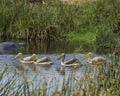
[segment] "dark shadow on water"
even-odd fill
[[[51,41],[39,41],[41,40],[35,41],[30,40],[32,41],[24,41],[20,40],[22,41],[10,40],[0,40],[0,42],[5,42],[9,41],[10,42],[21,43],[21,42],[25,44],[23,48],[21,48],[16,51],[12,51],[8,50],[4,52],[5,51],[1,51],[0,54],[2,53],[5,54],[3,53],[8,54],[15,54],[19,52],[21,52],[25,54],[34,54],[32,53],[41,54],[48,54],[63,53],[80,53],[87,52],[91,49],[92,49],[88,44],[84,44],[84,42],[75,41],[71,42],[65,41],[64,40],[60,41],[53,41],[55,42]]]
[[[89,46],[87,43],[86,45],[81,43],[82,42],[76,41],[72,42],[64,41],[59,41],[55,42],[51,41],[47,42],[49,41],[42,41],[44,42],[38,41],[34,42],[30,41],[32,42],[28,41],[30,42],[25,42],[25,48],[21,50],[18,50],[18,52],[21,51],[24,53],[29,54],[27,53],[32,54],[32,53],[41,54],[48,54],[63,53],[78,53],[83,52],[81,53],[86,52],[87,52],[91,49],[89,48],[93,49],[90,47]],[[82,47],[85,45],[87,47]]]

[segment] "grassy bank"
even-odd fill
[[[113,1],[111,0],[106,1],[104,0],[98,0],[95,2],[85,4],[82,8],[84,15],[83,13],[84,20],[83,18],[82,23],[79,27],[79,29],[74,32],[69,34],[68,36],[69,36],[71,40],[77,40],[75,39],[81,40],[85,42],[88,42],[86,43],[93,46],[95,50],[94,51],[101,53],[103,52],[119,54],[120,50],[120,38],[119,40],[120,33],[119,28],[120,30],[120,19],[119,14],[120,16],[120,10],[119,12],[120,5],[119,7],[120,1],[118,0]],[[86,19],[87,22],[83,23]]]
[[[114,52],[114,50],[118,50],[120,47],[120,38],[119,40],[120,32],[119,33],[120,26],[119,28],[120,23],[120,19],[119,14],[120,16],[119,8],[120,10],[119,4],[120,4],[119,0],[111,1],[113,0],[95,0],[97,1],[91,0],[85,0],[85,2],[79,2],[71,0],[69,1],[71,2],[64,2],[57,0],[50,1],[48,0],[44,1],[46,2],[45,4],[41,4],[38,2],[30,3],[30,1],[28,0],[20,0],[22,1],[16,0],[17,1],[6,0],[8,1],[1,0],[0,3],[0,17],[1,21],[0,28],[0,37],[3,38],[19,39],[28,40],[52,40],[56,41],[61,40],[66,40],[75,41],[73,40],[88,42],[85,44],[92,44],[94,43],[97,52],[101,52],[105,49],[110,50],[107,52]]]
[[[54,40],[60,37],[64,37],[64,35],[78,32],[79,34],[86,33],[88,28],[85,26],[93,26],[89,23],[91,23],[92,6],[90,3],[86,3],[85,6],[78,4],[77,6],[73,4],[65,3],[65,4],[62,2],[58,0],[59,1],[47,1],[45,2],[47,3],[42,5],[37,2],[33,3],[30,3],[29,0],[13,1],[8,0],[8,1],[1,0],[0,7],[1,5],[0,11],[1,15],[0,16],[1,21],[0,32],[0,36],[4,38],[5,37],[17,39],[37,40],[39,39],[41,40],[53,38]],[[70,38],[71,40],[73,39],[71,38]]]

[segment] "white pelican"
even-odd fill
[[[35,62],[36,58],[36,54],[31,55],[33,56],[27,56],[29,57],[22,58],[22,53],[18,53],[13,59],[14,60],[18,58],[20,58],[20,63],[25,64],[33,64]]]
[[[49,65],[53,63],[51,59],[48,57],[44,57],[37,59],[34,63],[34,64],[45,65]]]
[[[90,52],[84,56],[83,59],[84,61],[84,59],[88,59],[88,63],[93,64],[101,64],[105,63],[106,60],[107,59],[101,56],[96,57],[92,58],[93,57],[93,53],[91,52]]]
[[[62,59],[61,64],[62,65],[67,67],[72,66],[77,66],[81,64],[79,60],[76,58],[72,58],[65,61],[64,62],[65,58],[65,55],[66,57],[65,53],[63,53],[60,55],[61,56],[57,58],[57,60]]]

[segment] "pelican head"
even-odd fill
[[[38,58],[36,58],[36,54],[32,54],[32,56],[29,56],[22,59],[25,61],[34,61]]]
[[[22,59],[22,53],[18,53],[13,59],[14,60],[18,58]]]
[[[91,53],[93,52],[88,52],[88,54],[87,54],[83,57],[83,61],[85,59],[91,58],[93,54]]]
[[[65,53],[63,53],[56,59],[58,60],[62,59],[64,57],[65,59]]]
[[[32,54],[31,58],[29,59],[32,61],[36,60],[36,54]]]

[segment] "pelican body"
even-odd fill
[[[44,57],[37,59],[34,63],[34,64],[45,65],[49,65],[53,63],[49,57]]]
[[[105,63],[106,60],[107,59],[101,56],[96,57],[92,58],[92,54],[93,56],[92,52],[89,52],[88,54],[83,57],[83,59],[88,59],[88,63],[93,64],[101,64]]]
[[[22,58],[22,53],[18,53],[13,59],[14,60],[18,58],[20,58],[20,63],[25,64],[33,64],[35,62],[36,58],[36,54],[31,55],[33,56],[27,56],[29,57]]]
[[[61,64],[63,66],[69,67],[70,66],[77,66],[81,64],[79,60],[76,58],[72,58],[65,61],[64,62],[65,58],[66,55],[64,53],[62,54],[61,55],[58,59],[57,57],[57,60],[62,59]]]
[[[45,65],[49,65],[53,63],[50,59],[49,57],[43,57],[38,59],[36,58],[36,54],[31,55],[33,56],[27,56],[29,57],[22,58],[22,53],[18,53],[13,59],[14,61],[16,58],[20,58],[20,63],[25,64],[34,64]]]

